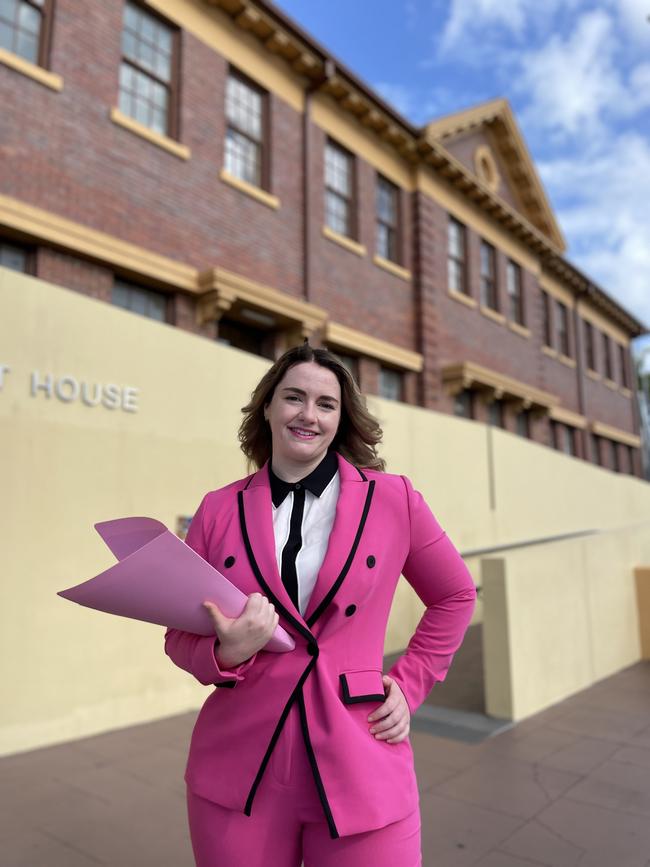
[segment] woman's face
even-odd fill
[[[284,463],[291,465],[302,464],[310,471],[317,466],[326,453],[336,434],[341,416],[341,391],[337,376],[330,370],[312,361],[300,363],[290,367],[276,387],[271,402],[265,406],[264,414],[271,427],[274,466]]]

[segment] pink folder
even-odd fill
[[[58,592],[62,597],[94,609],[203,635],[214,634],[213,622],[202,604],[205,600],[215,602],[227,617],[238,617],[245,605],[247,596],[157,520],[144,517],[118,519],[95,524],[95,528],[119,562],[104,572],[74,587]],[[283,652],[292,650],[296,643],[279,624],[264,650]]]

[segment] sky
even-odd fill
[[[436,0],[278,0],[277,5],[416,126],[493,98],[504,97],[510,102],[567,243],[565,256],[650,329],[650,0]],[[634,342],[637,353],[647,346],[650,371],[650,336]]]

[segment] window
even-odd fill
[[[570,356],[570,350],[568,324],[568,311],[566,305],[560,301],[556,301],[557,319],[556,325],[557,327],[557,347],[560,353],[566,356]]]
[[[482,306],[496,310],[498,309],[497,300],[496,261],[496,251],[491,245],[482,240],[480,251],[481,268],[480,275],[480,302]]]
[[[627,457],[627,471],[629,474],[634,475],[634,465],[633,450],[631,446],[624,446],[624,451]]]
[[[123,308],[147,317],[163,322],[167,321],[167,306],[168,296],[163,293],[148,289],[120,280],[116,280],[113,287],[112,298],[112,303]]]
[[[604,373],[606,378],[612,380],[613,376],[612,359],[611,355],[610,340],[608,335],[603,333],[602,336],[602,340],[604,363]]]
[[[52,0],[0,0],[0,47],[17,55],[32,63],[46,67],[49,42]]]
[[[468,418],[473,418],[473,393],[470,389],[466,388],[455,395],[454,400],[454,413],[456,416]]]
[[[332,349],[332,351],[346,368],[349,372],[357,384],[359,383],[359,365],[357,357],[340,353],[336,349]]]
[[[553,422],[554,443],[554,447],[558,450],[566,454],[573,456],[575,455],[575,432],[573,428],[564,424],[557,422]]]
[[[508,259],[506,272],[507,282],[507,290],[509,302],[509,316],[512,321],[523,325],[523,308],[522,285],[522,275],[520,266]]]
[[[552,316],[551,299],[547,292],[542,290],[541,294],[542,298],[543,328],[543,336],[544,344],[551,349],[553,345],[552,336]]]
[[[397,187],[378,174],[376,190],[376,251],[377,255],[395,263],[400,263],[399,244],[399,191]]]
[[[627,348],[619,344],[619,360],[621,375],[621,385],[626,388],[629,388],[629,381],[627,363]]]
[[[249,353],[269,359],[274,359],[275,339],[274,332],[238,321],[225,318],[221,318],[218,323],[218,342]]]
[[[611,462],[611,468],[616,472],[620,472],[619,462],[618,449],[618,445],[615,441],[611,440],[610,442]]]
[[[124,9],[122,40],[122,58],[119,81],[119,108],[122,112],[150,129],[163,135],[174,136],[178,133],[176,115],[176,52],[177,32],[152,13],[131,2],[126,2]]]
[[[529,439],[531,435],[530,430],[530,410],[524,410],[516,414],[516,431],[518,435]]]
[[[591,433],[590,436],[590,441],[591,459],[595,464],[601,465],[602,461],[601,454],[600,442],[600,438],[598,435]]]
[[[402,373],[394,369],[382,367],[380,367],[379,388],[379,393],[381,397],[397,401],[402,400]]]
[[[325,151],[325,223],[327,227],[341,235],[352,238],[354,234],[353,227],[355,218],[354,213],[354,161],[352,155],[330,140],[327,140]]]
[[[585,354],[587,367],[593,371],[596,371],[594,336],[594,330],[592,325],[589,321],[584,321]]]
[[[504,419],[502,402],[498,400],[494,400],[488,404],[488,423],[493,426],[504,428]]]
[[[0,241],[0,266],[8,268],[15,271],[24,272],[28,271],[28,254],[24,249],[18,246]],[[1,0],[0,1],[0,9],[1,7]]]
[[[226,87],[226,133],[224,167],[230,175],[260,188],[269,188],[268,173],[266,167],[266,128],[267,100],[264,93],[241,75],[231,70],[228,76]]]
[[[458,293],[468,293],[467,280],[466,253],[466,230],[464,225],[450,217],[448,227],[448,289]]]

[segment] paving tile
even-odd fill
[[[611,709],[585,707],[576,709],[550,723],[551,727],[556,730],[574,733],[580,735],[614,741],[620,743],[624,743],[645,729],[647,725],[647,717],[646,713],[627,712]]]
[[[650,825],[646,817],[600,807],[563,797],[550,805],[535,818],[538,822],[567,842],[585,850],[585,854],[579,863],[579,867],[645,867],[650,855]]]
[[[533,763],[537,762],[565,747],[576,744],[580,739],[578,735],[546,728],[540,727],[530,731],[522,737],[520,734],[515,735],[515,728],[498,735],[481,745],[483,755],[492,757],[499,755],[510,758]]]
[[[539,760],[542,765],[579,774],[586,774],[616,753],[619,748],[617,742],[576,736],[572,743],[545,756]]]
[[[566,795],[572,799],[612,809],[637,813],[650,816],[650,777],[647,766],[611,761],[607,761],[594,770],[591,774],[573,787]]]
[[[427,818],[422,824],[423,867],[468,867],[475,864],[477,859],[494,849],[520,825],[521,821],[513,817],[472,805],[456,802],[439,796],[433,792],[426,792],[421,797],[422,816]]]
[[[2,836],[2,852],[1,856],[3,867],[109,867],[107,862],[90,853],[85,853],[52,835],[31,829],[16,836]]]
[[[446,796],[525,819],[531,817],[580,779],[579,775],[508,759],[493,757],[460,773],[450,780],[435,787],[433,791],[440,796]]]
[[[422,759],[426,755],[429,760],[442,767],[458,770],[466,768],[480,761],[482,756],[480,744],[468,744],[452,740],[439,738],[419,732],[411,732],[409,736],[416,759]]]
[[[548,867],[577,867],[585,850],[563,839],[552,831],[533,819],[514,832],[508,839],[501,843],[501,849],[511,854],[534,861]]]
[[[543,862],[510,855],[500,850],[496,850],[476,862],[476,867],[535,867],[535,865],[542,865]]]
[[[631,746],[626,746],[617,750],[612,754],[611,759],[618,762],[633,764],[650,770],[650,748],[646,748]]]

